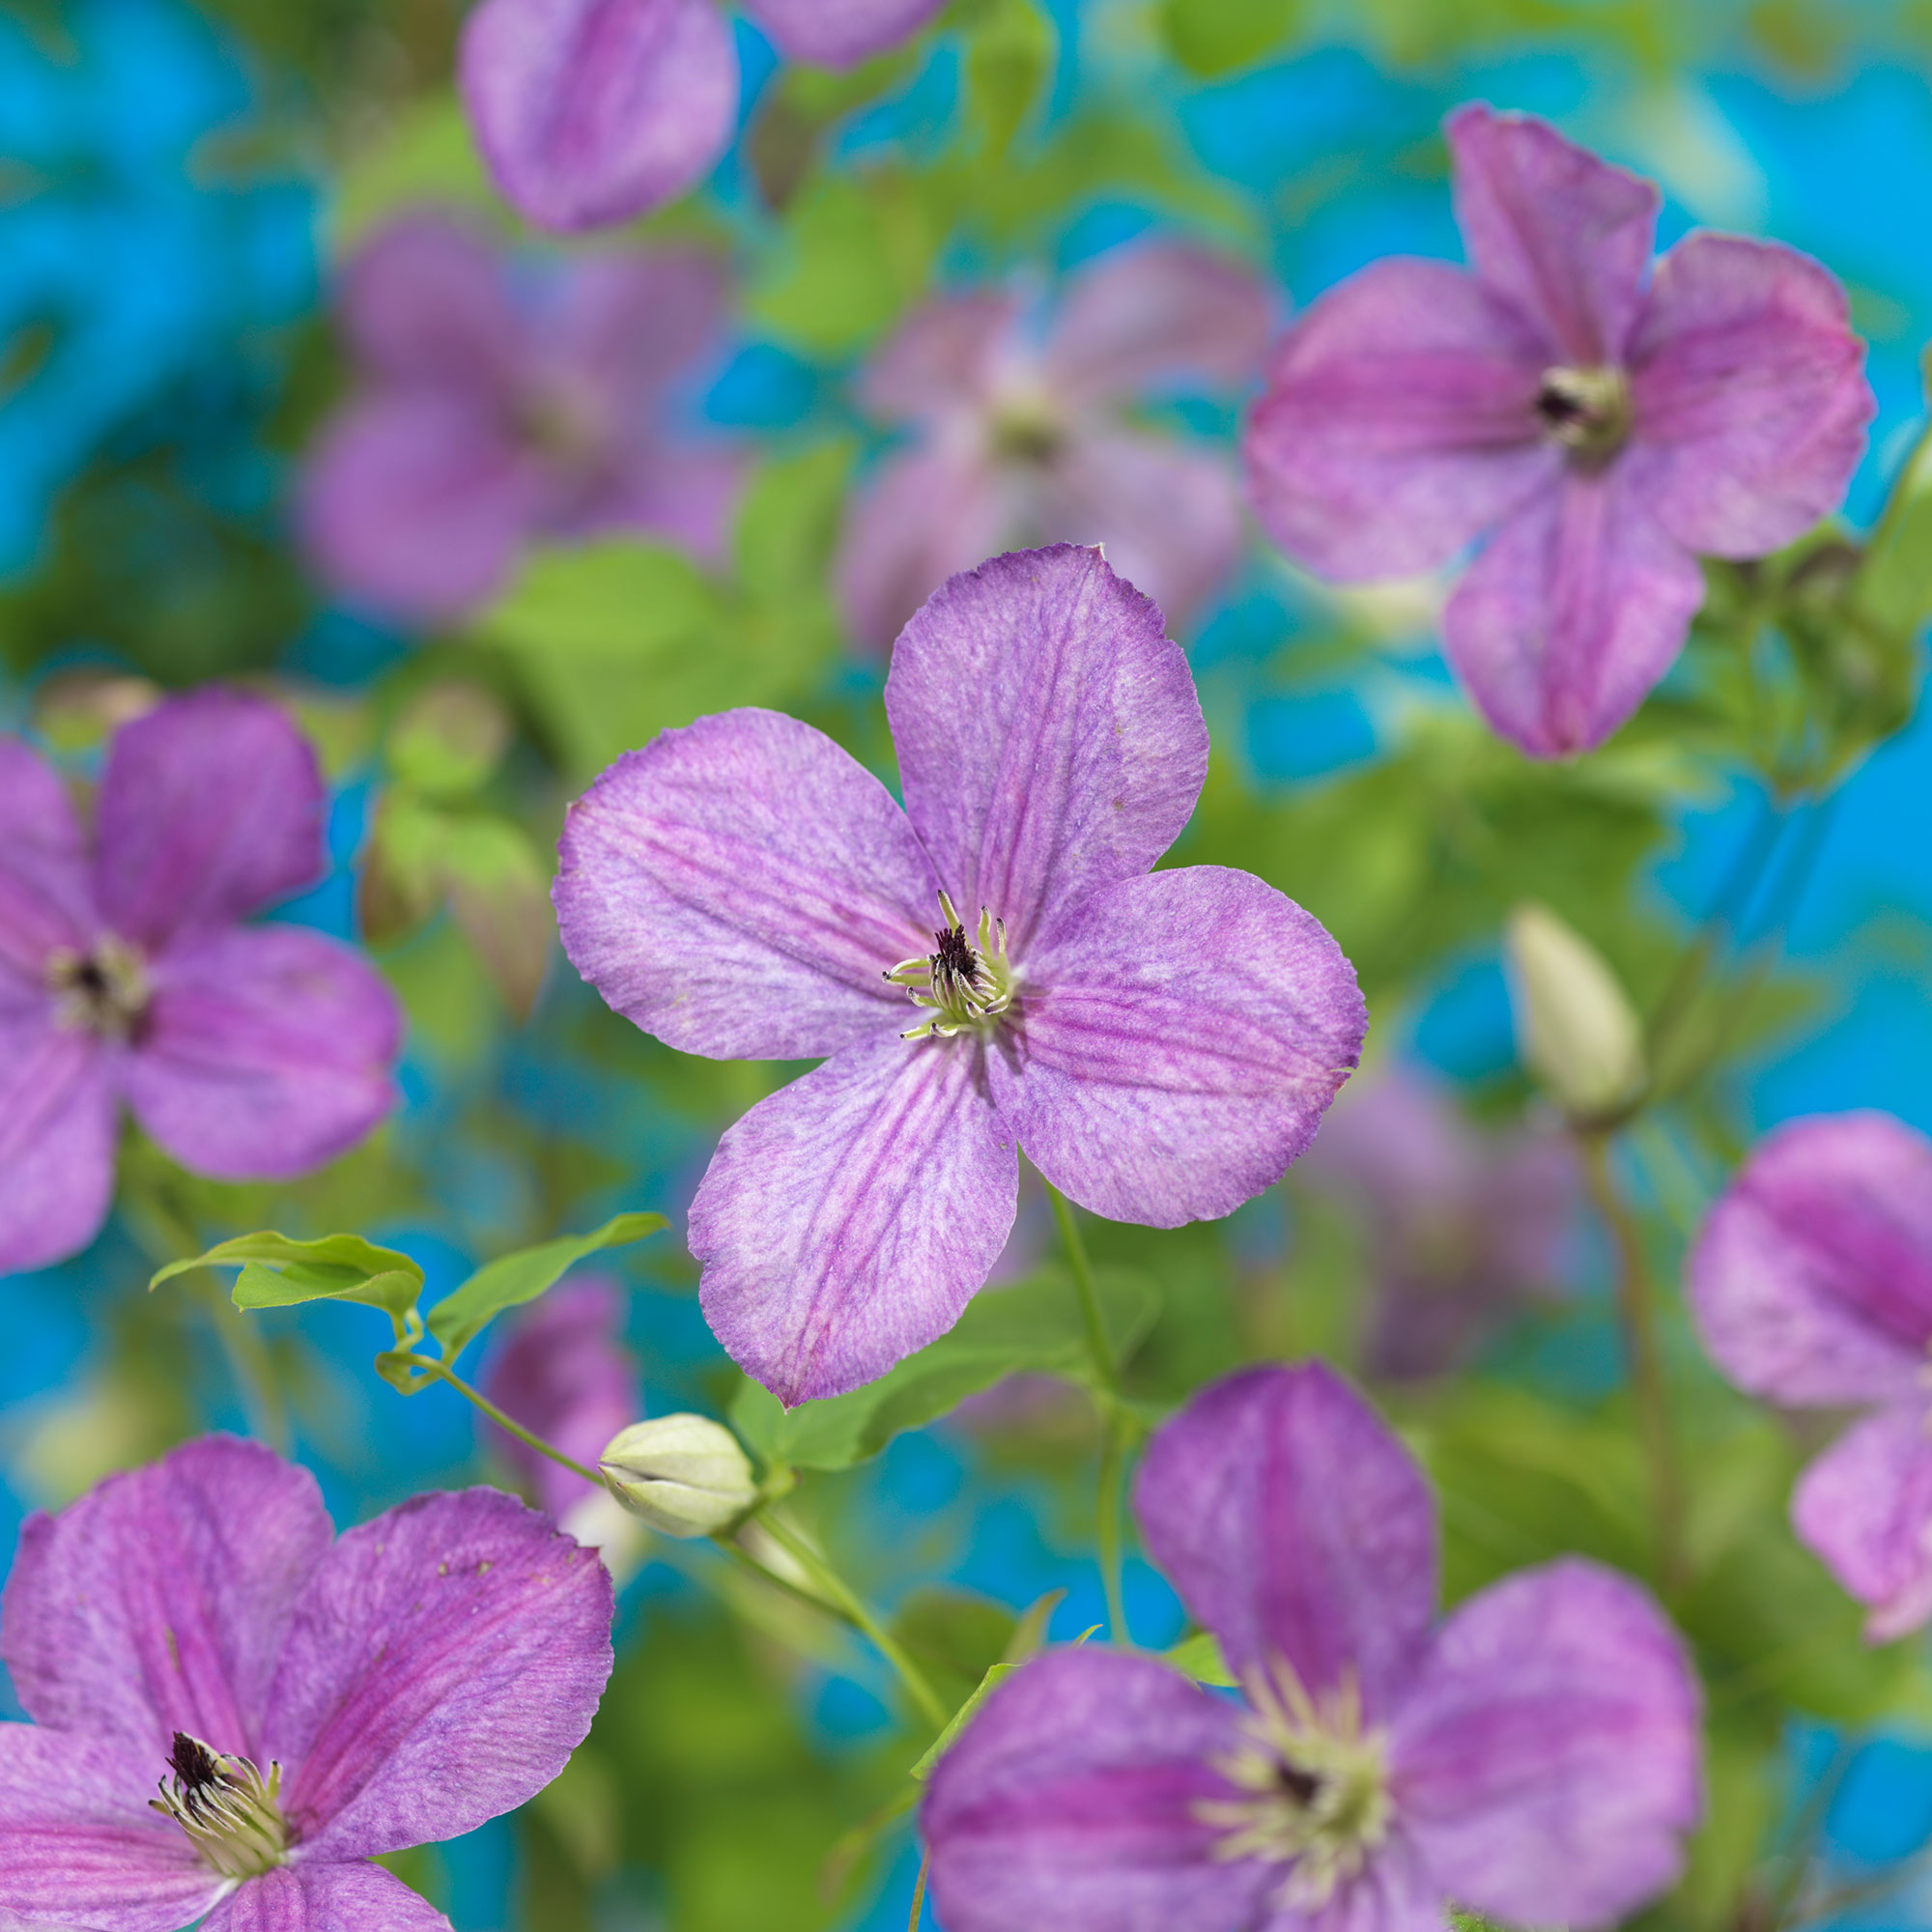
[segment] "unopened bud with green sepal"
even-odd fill
[[[759,1492],[751,1463],[735,1436],[724,1425],[696,1414],[679,1413],[635,1423],[608,1443],[600,1460],[600,1471],[611,1492],[625,1508],[667,1536],[692,1538],[716,1534],[743,1517],[758,1499]]]
[[[1614,1114],[1641,1092],[1645,1078],[1641,1021],[1609,965],[1588,942],[1544,905],[1520,904],[1509,917],[1505,946],[1519,1051],[1525,1065],[1574,1122],[1592,1122]]]

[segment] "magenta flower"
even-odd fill
[[[1285,1932],[1296,1927],[1438,1932],[1448,1902],[1510,1924],[1604,1926],[1670,1886],[1699,1809],[1699,1693],[1678,1638],[1649,1596],[1625,1577],[1577,1558],[1524,1572],[1478,1594],[1437,1626],[1435,1513],[1422,1473],[1386,1425],[1334,1374],[1318,1365],[1253,1370],[1208,1388],[1152,1437],[1135,1491],[1144,1542],[1243,1684],[1245,1701],[1225,1700],[1153,1660],[1088,1646],[1046,1654],[999,1687],[933,1772],[922,1811],[936,1915],[951,1932],[1027,1932],[1061,1924],[1094,1932]]]
[[[107,1932],[174,1932],[202,1918],[207,1932],[357,1927],[359,1932],[448,1932],[444,1917],[370,1861],[384,1853],[461,1834],[524,1803],[556,1776],[588,1729],[611,1668],[611,1588],[600,1563],[534,1511],[493,1490],[421,1495],[337,1539],[312,1477],[255,1443],[209,1436],[102,1484],[57,1516],[28,1520],[0,1610],[0,1649],[31,1723],[0,1724],[0,1923]]]
[[[117,732],[106,758],[89,838],[58,774],[19,740],[0,739],[0,1273],[43,1265],[86,1247],[105,1220],[113,1193],[120,1101],[162,1149],[187,1168],[220,1179],[290,1179],[339,1155],[391,1109],[402,1018],[388,986],[355,951],[290,924],[242,926],[245,916],[314,882],[325,869],[325,789],[311,748],[278,708],[257,698],[213,688],[170,700]]]
[[[1706,1349],[1722,1372],[1743,1390],[1788,1406],[1871,1409],[1805,1470],[1791,1499],[1794,1528],[1854,1598],[1871,1607],[1865,1631],[1873,1642],[1895,1638],[1932,1620],[1932,1392],[1926,1381],[1927,1349],[1932,1343],[1932,1142],[1887,1114],[1853,1113],[1792,1122],[1765,1138],[1711,1211],[1688,1263],[1690,1301]]]
[[[1155,1227],[1222,1215],[1280,1178],[1357,1058],[1367,1019],[1350,966],[1317,921],[1256,877],[1213,866],[1148,873],[1188,819],[1207,769],[1208,738],[1188,668],[1154,609],[1092,550],[1065,546],[995,558],[939,590],[899,637],[885,693],[906,804],[808,724],[758,709],[707,718],[625,755],[569,811],[554,895],[567,956],[614,1009],[676,1049],[717,1058],[829,1059],[757,1105],[724,1135],[689,1212],[711,1328],[741,1366],[788,1403],[856,1388],[950,1328],[993,1266],[1014,1219],[1019,1149],[1062,1191],[1095,1213]]]
[[[574,232],[627,220],[694,187],[724,155],[736,128],[740,71],[730,28],[711,0],[483,0],[466,22],[459,61],[460,85],[472,129],[499,191],[531,222],[547,229]],[[940,11],[946,0],[743,0],[744,9],[789,58],[834,67],[848,68],[905,40]]]
[[[989,292],[942,298],[911,316],[862,376],[858,398],[868,413],[910,433],[853,501],[836,567],[837,587],[853,634],[881,652],[938,584],[991,553],[1018,543],[1101,542],[1116,570],[1151,595],[1172,623],[1181,626],[1236,565],[1243,540],[1238,484],[1217,453],[1131,426],[1126,411],[1153,386],[1179,379],[1235,388],[1252,380],[1265,349],[1270,309],[1264,286],[1248,269],[1186,243],[1152,242],[1116,251],[1075,276],[1058,311],[1046,322],[1012,294]]]
[[[1756,557],[1789,543],[1839,505],[1875,408],[1839,283],[1819,265],[1784,246],[1703,232],[1680,242],[1649,273],[1658,196],[1654,187],[1571,145],[1541,121],[1471,105],[1448,121],[1458,213],[1474,270],[1400,258],[1374,264],[1321,298],[1281,343],[1245,440],[1252,494],[1264,525],[1289,554],[1324,578],[1352,583],[1434,569],[1488,534],[1443,614],[1447,657],[1492,726],[1534,756],[1553,758],[1594,747],[1623,723],[1674,661],[1704,593],[1697,556]]]
[[[337,594],[389,616],[426,624],[461,619],[498,592],[527,544],[621,530],[658,536],[712,557],[723,545],[742,466],[731,451],[668,440],[660,421],[667,385],[717,337],[724,305],[724,272],[710,257],[693,251],[631,251],[539,263],[505,256],[455,217],[418,213],[383,227],[344,268],[340,321],[364,383],[311,451],[298,496],[298,531],[314,570]]]

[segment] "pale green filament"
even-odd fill
[[[932,1010],[933,1017],[901,1035],[904,1038],[950,1037],[969,1029],[984,1029],[1011,1007],[1015,977],[1009,957],[1005,923],[981,908],[975,944],[967,945],[964,928],[949,896],[943,890],[938,895],[944,920],[940,952],[906,959],[883,975],[889,983],[906,987],[915,1006]]]
[[[258,1876],[288,1861],[288,1831],[278,1807],[280,1766],[272,1763],[266,1780],[248,1758],[219,1754],[198,1741],[177,1735],[173,1763],[177,1776],[160,1783],[160,1796],[149,1804],[178,1822],[207,1866],[224,1878],[238,1880]]]

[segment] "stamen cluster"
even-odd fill
[[[176,1731],[169,1759],[174,1777],[160,1781],[159,1797],[150,1801],[151,1807],[175,1819],[192,1842],[204,1862],[219,1875],[237,1880],[257,1876],[288,1861],[288,1831],[277,1804],[281,1776],[280,1765],[271,1763],[266,1779],[248,1758],[218,1753],[199,1740]]]
[[[1008,952],[1005,923],[981,908],[975,943],[970,944],[950,896],[942,891],[939,895],[945,925],[934,933],[937,952],[902,961],[884,975],[889,983],[906,986],[915,1005],[932,1010],[934,1017],[901,1035],[903,1038],[951,1037],[967,1029],[982,1026],[1009,1010],[1013,996],[1013,975]]]
[[[100,1037],[123,1042],[134,1037],[152,996],[146,962],[137,951],[111,933],[103,935],[86,953],[61,948],[47,957],[44,968],[45,984],[58,998],[57,1022],[64,1027],[86,1031]]]
[[[1534,410],[1547,434],[1588,463],[1604,463],[1618,452],[1630,437],[1633,415],[1629,384],[1624,371],[1612,365],[1581,367],[1554,366],[1543,372]]]

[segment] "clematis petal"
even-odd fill
[[[1457,215],[1473,265],[1484,282],[1546,334],[1553,360],[1583,367],[1621,362],[1641,303],[1643,276],[1650,264],[1660,194],[1653,185],[1605,163],[1533,116],[1496,111],[1478,102],[1450,115],[1445,130],[1452,156]]]
[[[49,1264],[86,1248],[106,1219],[113,1197],[118,1124],[114,1071],[110,1059],[93,1036],[53,1025],[50,1001],[43,999],[13,1010],[0,1010],[0,1276]]]
[[[1371,1719],[1393,1710],[1419,1663],[1436,1606],[1436,1533],[1434,1502],[1415,1460],[1363,1399],[1322,1364],[1246,1371],[1207,1388],[1151,1438],[1133,1497],[1148,1553],[1169,1577],[1196,1620],[1214,1634],[1236,1673],[1268,1671],[1284,1661],[1311,1692],[1354,1681]]]
[[[1510,1577],[1469,1601],[1444,1625],[1395,1720],[1390,1749],[1394,1801],[1405,1830],[1442,1889],[1461,1905],[1511,1924],[1609,1925],[1670,1887],[1683,1864],[1684,1841],[1700,1817],[1700,1697],[1681,1642],[1650,1596],[1623,1577],[1584,1561],[1568,1559]]]
[[[1351,966],[1317,920],[1250,873],[1199,866],[1124,881],[1058,915],[1027,954],[1014,1040],[991,1059],[992,1096],[1028,1156],[1064,1194],[1110,1219],[1162,1227],[1221,1216],[1273,1183],[1312,1140],[1320,1118],[1358,1059],[1368,1019]]]
[[[1276,1908],[1264,1921],[1264,1932],[1442,1932],[1455,1921],[1445,1910],[1441,1887],[1405,1840],[1395,1837],[1381,1845],[1359,1875],[1341,1884],[1326,1904],[1310,1912],[1287,1905]]]
[[[560,367],[598,385],[623,412],[654,399],[671,378],[718,342],[728,311],[728,274],[720,258],[702,250],[664,248],[591,256],[572,264],[561,289],[554,323],[554,355]]]
[[[28,1519],[0,1608],[0,1650],[22,1706],[42,1724],[118,1737],[151,1779],[162,1776],[173,1731],[185,1730],[218,1750],[258,1757],[260,1716],[291,1612],[330,1545],[332,1530],[312,1476],[254,1443],[211,1435],[185,1444],[155,1463],[107,1479],[58,1514]]]
[[[586,1733],[611,1668],[612,1585],[597,1554],[557,1531],[549,1519],[500,1492],[479,1489],[423,1494],[343,1535],[315,1574],[290,1627],[263,1727],[267,1752],[286,1767],[284,1808],[307,1857],[321,1861],[359,1858],[462,1834],[525,1802],[555,1777]]]
[[[47,955],[58,949],[81,950],[93,936],[94,922],[83,834],[59,773],[19,740],[0,737],[0,1011],[12,1004],[7,981],[16,979],[38,987]]]
[[[1446,657],[1492,727],[1532,756],[1552,759],[1593,749],[1625,723],[1674,661],[1704,596],[1704,580],[1695,560],[1662,530],[1650,512],[1637,467],[1620,462],[1602,474],[1568,469],[1559,487],[1520,506],[1470,568],[1443,611]]]
[[[1020,305],[1009,294],[980,291],[939,298],[919,307],[867,361],[858,379],[856,397],[867,413],[886,421],[930,421],[947,414],[980,407],[987,400],[1001,364],[1009,348]]]
[[[1060,545],[994,558],[948,582],[907,625],[895,647],[885,695],[909,814],[943,883],[969,920],[982,905],[1006,921],[1017,960],[1044,918],[1105,885],[1143,873],[1174,841],[1193,810],[1207,769],[1208,734],[1185,658],[1164,634],[1160,613],[1094,549]]]
[[[141,1125],[170,1153],[194,1171],[226,1179],[293,1178],[332,1159],[359,1141],[393,1109],[397,1096],[392,1075],[404,1021],[390,986],[358,952],[307,928],[272,924],[230,930],[173,948],[156,965],[144,1033],[125,1065],[125,1094]]]
[[[1038,1657],[995,1690],[933,1771],[921,1810],[936,1918],[952,1932],[1012,1932],[1017,1926],[1079,1926],[1091,1932],[1221,1932],[1250,1923],[1270,1873],[1264,1863],[1217,1860],[1215,1831],[1197,1817],[1196,1806],[1229,1793],[1211,1761],[1238,1747],[1239,1707],[1213,1696],[1159,1663],[1094,1649],[1072,1649]]]
[[[640,436],[631,443],[610,482],[564,523],[567,535],[588,535],[611,529],[629,529],[664,539],[705,561],[722,565],[728,555],[733,522],[745,481],[747,463],[742,453],[729,448],[656,443]]]
[[[458,78],[470,124],[498,189],[536,226],[570,233],[626,220],[681,194],[708,174],[730,141],[737,115],[739,72],[730,28],[708,0],[486,0],[468,16],[461,44]]]
[[[1689,1296],[1705,1348],[1730,1380],[1753,1394],[1800,1405],[1843,1405],[1899,1399],[1918,1387],[1932,1326],[1932,1142],[1888,1114],[1858,1112],[1793,1122],[1765,1138],[1710,1212],[1688,1261]]]
[[[416,212],[387,221],[356,248],[342,267],[338,302],[343,329],[361,370],[386,383],[468,390],[486,400],[508,390],[527,352],[526,327],[511,301],[501,254],[477,227],[444,213]]]
[[[408,623],[426,626],[456,620],[481,607],[501,587],[541,513],[550,485],[542,462],[511,436],[503,419],[469,397],[418,390],[379,393],[352,405],[329,424],[305,462],[297,500],[298,532],[310,566],[330,589],[348,602]]]
[[[84,1925],[91,1932],[175,1932],[198,1919],[219,1894],[223,1882],[202,1863],[184,1832],[147,1806],[166,1763],[133,1756],[123,1740],[0,1723],[0,1926],[33,1929]]]
[[[1395,258],[1376,263],[1321,298],[1283,338],[1270,363],[1266,391],[1250,417],[1242,445],[1256,513],[1274,541],[1296,561],[1329,580],[1347,582],[1402,577],[1440,566],[1538,491],[1552,488],[1563,465],[1559,451],[1538,435],[1532,412],[1545,355],[1528,327],[1474,277],[1446,264]]]
[[[1922,1396],[1901,1400],[1856,1424],[1803,1473],[1792,1497],[1792,1521],[1799,1538],[1827,1564],[1848,1594],[1870,1607],[1864,1634],[1874,1643],[1891,1641],[1932,1621],[1932,1427]]]
[[[358,1861],[285,1866],[244,1883],[208,1917],[200,1932],[449,1932],[450,1921],[419,1894],[376,1864]]]
[[[116,932],[152,950],[178,936],[224,926],[316,881],[325,867],[324,816],[327,798],[313,748],[285,713],[266,700],[212,686],[169,700],[117,731],[109,751],[98,801],[96,878],[99,914]]]
[[[746,0],[746,9],[785,55],[792,59],[836,68],[846,68],[893,47],[912,36],[942,10],[947,0]]]
[[[855,1044],[752,1109],[724,1134],[689,1211],[688,1245],[704,1266],[699,1297],[712,1331],[740,1366],[789,1405],[858,1388],[951,1328],[998,1258],[1016,1216],[1018,1162],[1011,1139],[985,1099],[980,1044],[969,1037],[906,1041],[891,1034]]]
[[[1636,436],[1656,518],[1676,540],[1696,553],[1732,557],[1761,556],[1795,540],[1840,505],[1877,405],[1863,375],[1864,346],[1849,327],[1846,293],[1830,271],[1792,249],[1736,237],[1696,233],[1662,260],[1630,348]]]

